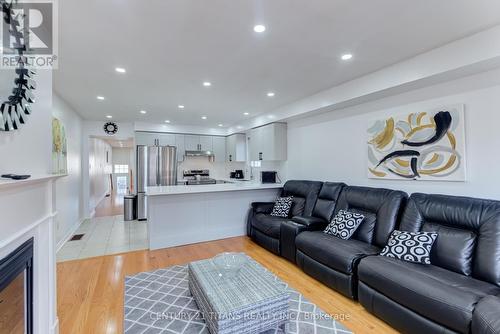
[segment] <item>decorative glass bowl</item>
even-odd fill
[[[240,253],[226,252],[218,255],[213,258],[214,263],[219,272],[219,276],[226,279],[232,279],[236,277],[247,260],[246,254]]]

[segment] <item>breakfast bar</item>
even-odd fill
[[[247,214],[252,202],[265,202],[274,201],[283,185],[279,184],[263,184],[249,181],[247,182],[227,183],[197,186],[181,185],[148,187],[146,191],[147,201],[149,244],[150,249],[158,249],[232,237],[245,235]]]

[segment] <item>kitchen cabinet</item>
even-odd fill
[[[211,151],[213,148],[212,136],[205,136],[189,135],[185,135],[185,150],[190,151]]]
[[[226,158],[226,139],[225,137],[213,136],[212,139],[212,145],[213,147],[212,152],[214,153],[215,157],[215,162],[225,162]]]
[[[287,144],[286,123],[272,123],[267,125],[252,129],[250,132],[249,147],[249,156],[251,161],[283,161],[287,159]]]
[[[226,138],[226,162],[242,162],[246,161],[246,134],[232,134]]]
[[[148,132],[135,132],[135,139],[136,145],[157,146],[168,146],[166,145],[175,146],[175,135],[173,134],[162,133]]]

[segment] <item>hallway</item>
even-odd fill
[[[97,206],[95,210],[95,217],[101,217],[110,216],[123,215],[123,206],[124,194],[120,194],[114,191],[110,196],[104,198]]]

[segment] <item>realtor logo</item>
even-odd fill
[[[1,60],[0,67],[18,67],[20,61],[27,67],[55,69],[57,62],[57,4],[55,0],[0,0],[0,4],[2,13],[1,36]]]

